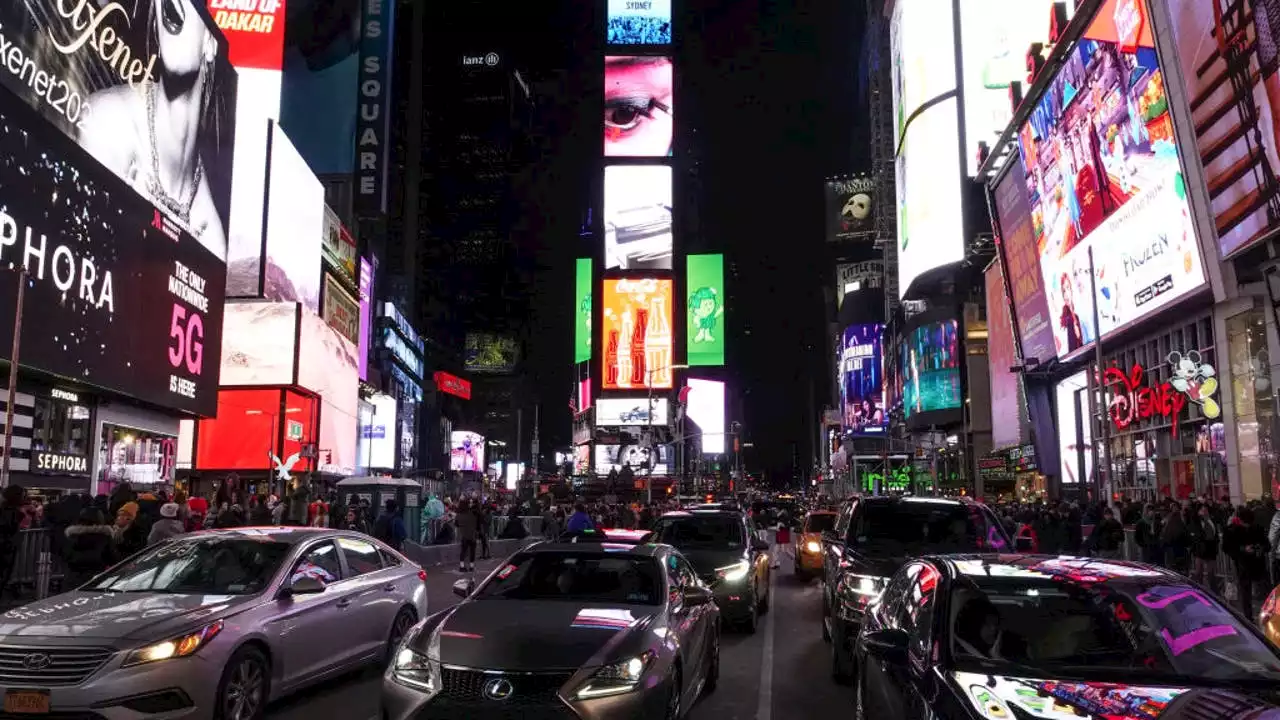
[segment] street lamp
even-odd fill
[[[688,364],[675,364],[662,367],[649,368],[646,372],[647,400],[648,411],[647,422],[652,437],[654,407],[653,405],[654,399],[652,379],[654,373],[666,370],[688,369]],[[646,477],[646,504],[650,504],[652,500],[652,463]]]

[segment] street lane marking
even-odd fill
[[[776,574],[772,569],[769,574],[769,588],[768,593],[770,608],[765,617],[764,639],[758,699],[757,720],[771,720],[772,700],[773,658],[775,627],[775,621],[778,611],[775,604]]]

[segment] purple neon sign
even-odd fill
[[[362,257],[360,263],[358,287],[359,301],[359,341],[358,345],[359,367],[359,376],[361,380],[367,380],[367,373],[371,326],[372,285],[374,272],[373,267],[367,259]]]
[[[1220,637],[1236,635],[1239,631],[1231,624],[1209,624],[1180,635],[1175,634],[1167,627],[1161,629],[1160,634],[1172,655],[1177,656],[1201,644]],[[1179,600],[1192,599],[1212,611],[1221,612],[1220,608],[1208,599],[1198,590],[1188,589],[1162,598],[1158,592],[1148,592],[1137,595],[1138,602],[1151,610],[1163,610]]]

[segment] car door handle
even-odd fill
[[[343,598],[336,603],[337,608],[344,608],[348,607],[352,604],[352,600],[349,598]]]
[[[385,585],[381,588],[385,591],[390,592],[396,591],[398,586],[394,583],[389,583]]]

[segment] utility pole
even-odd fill
[[[1104,356],[1099,318],[1093,248],[1088,247],[1089,260],[1092,313],[1095,336],[1095,351],[1096,381],[1086,386],[1097,387],[1096,396],[1091,393],[1090,407],[1097,407],[1097,415],[1091,414],[1090,422],[1097,421],[1099,439],[1101,444],[1100,452],[1095,452],[1095,460],[1098,464],[1097,479],[1095,483],[1102,501],[1109,505],[1113,504],[1110,486],[1111,452],[1110,445],[1110,429],[1104,416],[1103,407],[1105,403],[1105,388],[1102,381],[1104,376]]]
[[[25,266],[20,269],[19,274],[9,373],[9,384],[7,394],[3,448],[3,459],[0,468],[0,487],[8,487],[10,483],[10,463],[11,457],[16,389],[18,378],[19,356],[24,306],[25,289],[27,281],[27,271]]]

